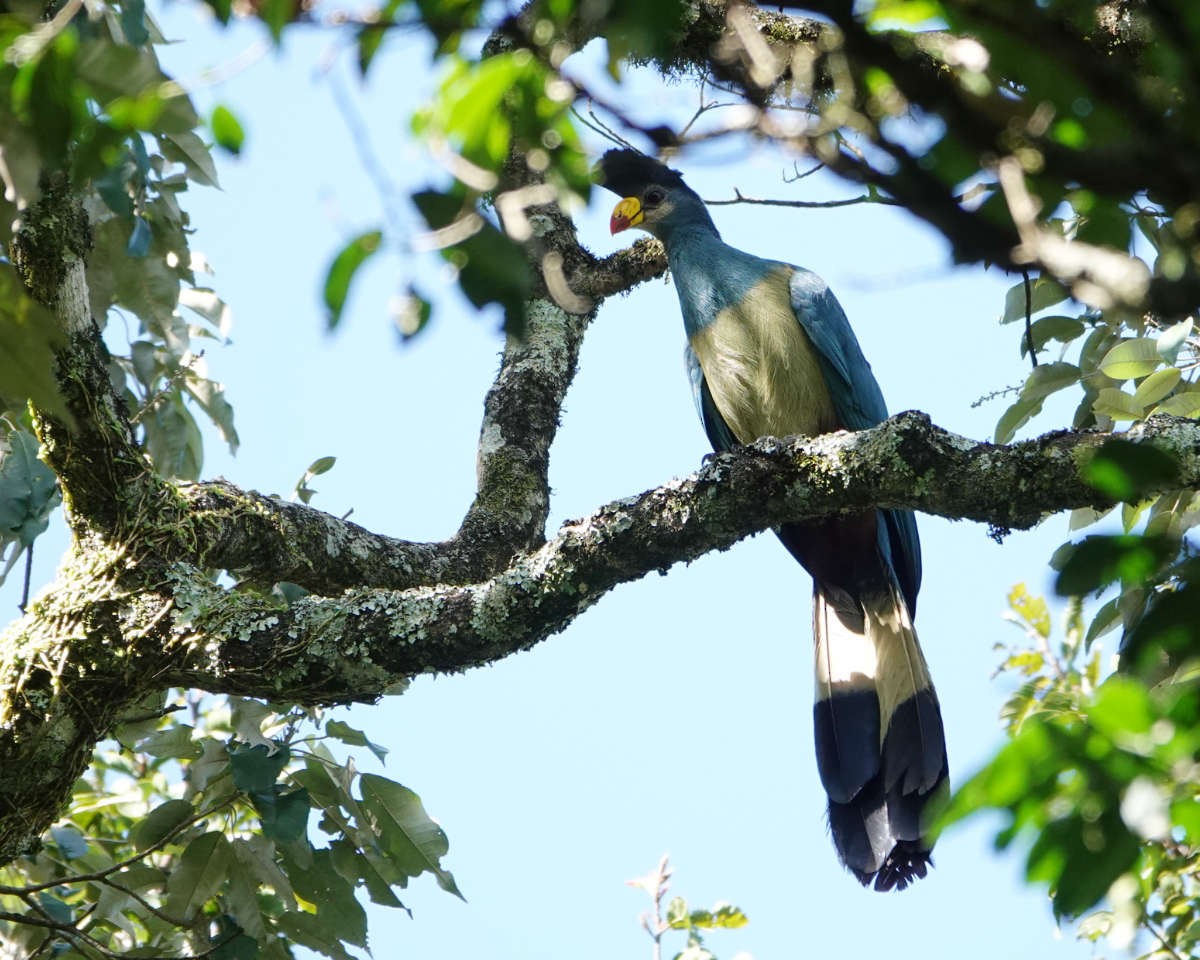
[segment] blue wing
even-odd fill
[[[816,348],[835,410],[846,429],[853,430],[867,429],[885,420],[888,414],[882,393],[841,306],[820,276],[796,267],[790,282],[792,306],[798,320]],[[916,600],[921,578],[920,548],[915,518],[911,510],[880,511],[880,546],[893,567],[912,616],[916,613]]]
[[[719,453],[731,449],[737,442],[728,426],[718,411],[704,376],[699,360],[691,347],[687,346],[685,350],[685,359],[697,411],[713,449]]]

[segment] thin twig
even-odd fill
[[[148,912],[172,926],[185,927],[186,923],[178,918],[172,917],[160,908],[155,906],[135,890],[118,883],[110,878],[106,878],[98,881],[134,899]]]
[[[162,387],[149,397],[143,404],[129,419],[130,426],[137,425],[144,416],[148,413],[176,386],[193,373],[192,365],[204,356],[204,351],[189,357],[185,362],[181,361],[178,367],[166,380]]]
[[[1184,960],[1184,957],[1169,944],[1164,934],[1155,924],[1153,920],[1143,911],[1142,918],[1143,922],[1146,926],[1159,942],[1163,950],[1169,954],[1175,960]]]
[[[30,593],[32,572],[33,550],[33,543],[28,543],[25,548],[26,560],[25,564],[23,588],[21,601],[19,605],[19,609],[22,615],[26,614]]]
[[[1033,368],[1037,368],[1038,364],[1032,331],[1032,322],[1031,318],[1032,308],[1032,286],[1028,270],[1022,270],[1025,302],[1025,329],[1027,345]]]
[[[406,227],[401,212],[400,194],[375,150],[365,120],[331,63],[323,70],[338,111],[349,133],[360,163],[379,196],[386,219],[393,233],[398,237],[410,232]]]
[[[232,796],[213,806],[197,813],[183,821],[155,843],[136,854],[99,871],[91,873],[73,875],[22,887],[0,885],[0,895],[11,895],[23,898],[37,892],[59,886],[104,880],[111,875],[142,860],[166,846],[187,828],[215,814],[234,803],[237,797]]]
[[[826,167],[825,163],[819,161],[806,171],[802,172],[799,169],[798,161],[793,161],[793,168],[794,175],[790,177],[785,174],[783,177],[783,182],[789,184],[797,182],[813,175]]]
[[[808,209],[833,208],[869,203],[889,205],[900,205],[899,201],[873,192],[851,198],[827,201],[807,201],[749,197],[742,194],[736,187],[734,199],[718,200],[704,200],[705,204],[709,206],[745,204]]]

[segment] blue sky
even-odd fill
[[[374,956],[532,958],[648,955],[651,944],[636,922],[647,903],[623,881],[644,874],[668,851],[677,870],[674,890],[698,907],[729,899],[747,911],[751,925],[711,939],[718,956],[880,956],[999,960],[1025,955],[1088,956],[1091,947],[1057,939],[1046,898],[1020,885],[1020,858],[992,854],[988,823],[954,830],[940,841],[931,876],[898,896],[865,892],[835,862],[811,752],[810,581],[769,534],[615,591],[560,636],[485,670],[416,682],[405,696],[347,711],[345,719],[391,750],[384,772],[416,790],[450,836],[449,866],[468,900],[462,904],[422,878],[403,897],[415,917],[370,906]],[[202,113],[221,102],[236,110],[248,133],[244,155],[218,160],[223,190],[193,188],[186,200],[196,231],[192,244],[214,265],[213,285],[233,308],[232,346],[208,349],[209,374],[227,385],[243,447],[231,458],[209,430],[204,475],[284,495],[316,457],[338,457],[313,505],[407,539],[440,539],[453,532],[473,493],[475,448],[482,402],[502,348],[496,318],[464,307],[435,259],[414,260],[402,243],[365,270],[337,335],[326,335],[319,295],[325,267],[342,242],[384,219],[340,101],[360,112],[378,160],[402,190],[441,177],[408,130],[408,117],[433,78],[427,52],[408,38],[389,39],[366,86],[356,80],[345,36],[294,29],[283,52],[241,57],[262,39],[255,29],[214,30],[190,3],[159,10],[166,35],[187,40],[161,52],[169,70],[187,82],[214,66],[225,79],[194,91]],[[713,213],[727,241],[753,252],[798,263],[824,275],[844,305],[893,411],[920,408],[941,425],[975,438],[989,438],[1005,401],[971,407],[978,397],[1023,379],[1016,329],[997,324],[1010,278],[993,270],[951,268],[945,244],[908,214],[873,205],[809,211],[724,206]],[[588,336],[552,455],[552,526],[695,469],[709,448],[692,406],[682,362],[683,333],[673,289],[660,280],[606,303]],[[1047,556],[1067,534],[1064,517],[995,545],[981,525],[921,517],[925,572],[917,625],[942,700],[954,783],[978,768],[1002,739],[997,714],[1012,682],[991,680],[1001,645],[1021,641],[1020,632],[1002,619],[1006,592],[1017,581],[1048,591]],[[785,185],[786,157],[741,144],[680,161],[690,183],[709,199],[747,193],[827,200],[855,190],[822,175]],[[433,324],[417,341],[401,346],[387,316],[387,300],[414,276],[439,297]],[[639,112],[679,116],[695,104],[692,88],[638,81]],[[603,254],[629,241],[607,235],[611,196],[600,190],[578,218],[583,242]],[[39,583],[50,577],[58,549],[50,537],[38,547]],[[414,212],[401,208],[402,229],[419,232]],[[0,596],[9,609],[17,593],[10,582]]]

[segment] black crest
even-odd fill
[[[607,189],[620,196],[639,195],[646,186],[654,184],[668,188],[682,187],[688,189],[679,172],[650,157],[631,149],[611,149],[604,154],[599,163],[599,183]]]

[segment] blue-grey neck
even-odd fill
[[[705,207],[698,203],[677,208],[668,219],[658,225],[657,232],[667,251],[668,262],[679,299],[686,332],[689,338],[715,319],[725,307],[738,303],[753,286],[762,280],[765,271],[775,264],[731,247],[723,242]]]

